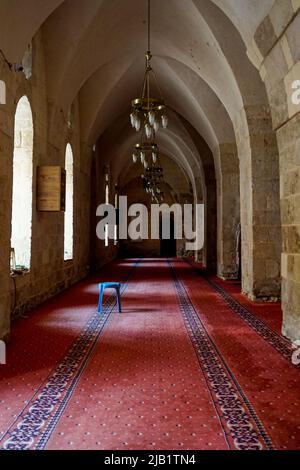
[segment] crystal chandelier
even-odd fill
[[[150,142],[146,141],[144,136],[142,132],[141,142],[136,144],[135,144],[132,155],[133,162],[136,163],[139,161],[141,162],[145,169],[147,169],[151,163],[156,164],[158,160],[158,146],[154,141]]]
[[[163,170],[160,165],[159,156],[159,149],[157,144],[153,141],[149,142],[146,138],[144,129],[141,132],[141,139],[140,143],[135,144],[133,149],[132,158],[134,163],[140,163],[144,168],[144,174],[142,174],[143,183],[145,191],[150,195],[153,201],[159,202],[163,200],[163,195],[159,185],[163,182]]]
[[[152,164],[146,170],[144,174],[142,174],[143,185],[146,193],[150,195],[152,201],[155,201],[156,203],[163,202],[164,198],[164,194],[161,188],[163,181],[163,171],[161,167],[157,164]]]
[[[168,119],[166,107],[155,73],[151,66],[151,59],[152,57],[150,49],[150,0],[148,0],[148,49],[146,53],[146,63],[144,79],[140,98],[132,99],[132,111],[130,115],[130,121],[132,126],[138,133],[143,126],[145,132],[146,138],[150,140],[154,138],[156,133],[159,129],[160,125],[165,129],[168,125]],[[153,97],[151,87],[151,83],[155,84],[156,91],[155,95],[159,97]]]

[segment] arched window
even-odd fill
[[[32,179],[33,169],[33,121],[30,103],[25,95],[19,101],[16,110],[15,117],[14,140],[13,169],[12,217],[11,248],[14,249],[16,265],[29,269],[31,260],[31,245],[32,223],[32,187],[33,183]]]
[[[4,81],[2,80],[0,80],[0,105],[2,105],[6,104],[6,86]]]
[[[67,144],[65,156],[66,182],[66,205],[65,209],[64,230],[64,261],[73,259],[73,154],[72,149],[70,144]]]

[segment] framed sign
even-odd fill
[[[65,203],[66,181],[66,172],[64,168],[57,166],[42,166],[37,168],[37,211],[56,212],[65,211]]]

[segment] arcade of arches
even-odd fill
[[[144,72],[147,8],[143,0],[49,0],[42,2],[27,0],[25,9],[19,0],[0,1],[0,68],[1,94],[6,94],[0,105],[0,336],[13,346],[15,318],[26,314],[57,294],[68,295],[68,288],[106,266],[117,266],[117,258],[156,259],[163,255],[160,240],[122,243],[100,241],[96,236],[96,207],[108,197],[110,203],[115,204],[115,195],[127,195],[129,202],[150,202],[142,186],[139,169],[130,156],[137,137],[129,122],[130,102],[139,92]],[[152,0],[152,40],[153,64],[169,110],[169,126],[157,134],[164,174],[164,192],[168,203],[205,203],[205,247],[191,260],[217,282],[237,286],[242,293],[239,298],[251,305],[269,305],[269,317],[281,301],[282,315],[279,334],[290,341],[300,340],[300,104],[292,100],[295,80],[300,80],[300,0]],[[66,168],[67,213],[37,211],[37,167],[53,165]],[[11,249],[14,244],[16,263],[29,268],[24,275],[11,276]],[[185,252],[183,243],[177,242],[177,259],[191,254]],[[237,261],[239,229],[241,234],[240,245],[240,266]],[[120,278],[120,271],[112,272],[112,278]]]

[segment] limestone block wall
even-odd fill
[[[213,168],[209,175],[206,175],[206,183],[204,203],[206,207],[205,216],[206,216],[205,229],[205,243],[203,257],[203,261],[205,266],[210,272],[215,273],[217,266],[217,215],[216,211],[217,203],[217,196],[215,175],[213,173]]]
[[[236,256],[237,242],[237,231],[240,220],[239,173],[239,163],[237,155],[236,143],[223,143],[213,153],[218,156],[221,168],[217,182],[217,202],[218,218],[217,216],[218,226],[217,234],[218,240],[218,255],[217,272],[220,277],[224,279],[236,279],[238,269]]]
[[[276,132],[279,151],[280,187],[282,234],[282,248],[281,265],[282,285],[283,333],[293,340],[300,338],[300,214],[299,210],[300,196],[300,104],[293,103],[292,98],[293,90],[292,85],[294,80],[300,80],[300,0],[286,0],[284,1],[276,1],[271,11],[259,27],[255,35],[256,44],[261,56],[259,65],[260,73],[265,83],[271,108],[273,127]]]
[[[4,62],[0,59],[0,78],[5,81],[7,89],[7,103],[0,106],[0,338],[9,338],[11,315],[17,315],[40,303],[85,276],[88,270],[89,258],[89,189],[90,170],[87,152],[81,155],[80,134],[80,119],[78,107],[75,102],[71,125],[67,121],[65,114],[56,109],[55,129],[50,134],[49,123],[50,108],[48,104],[43,45],[41,35],[39,34],[33,39],[33,71],[31,79],[27,80],[23,73],[12,72]],[[14,115],[18,101],[24,94],[28,97],[32,109],[34,129],[33,170],[32,238],[30,273],[15,279],[15,286],[10,274],[10,246],[11,228],[14,133]],[[74,255],[73,260],[64,263],[64,213],[44,213],[36,211],[36,168],[40,165],[64,165],[65,155],[65,148],[68,141],[71,145],[74,157]]]
[[[237,119],[235,125],[240,165],[241,222],[242,232],[242,291],[252,299],[274,300],[280,298],[280,265],[281,239],[280,220],[278,151],[275,133],[273,132],[269,106],[267,105],[246,106]],[[247,126],[243,126],[243,114],[247,122]]]

